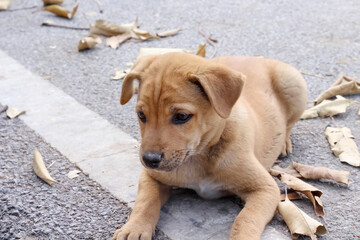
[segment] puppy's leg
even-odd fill
[[[283,156],[287,156],[290,152],[291,154],[293,150],[292,146],[291,137],[290,139],[291,130],[293,127],[295,123],[295,122],[289,126],[287,126],[286,132],[286,136],[284,145],[281,153]]]
[[[155,227],[159,219],[160,215],[160,210],[162,206],[167,200],[170,195],[171,188],[167,186],[160,183],[154,179],[143,169],[139,181],[138,194],[133,210],[127,223],[122,227],[115,232],[113,236],[113,240],[134,240],[132,239],[141,240],[151,240],[153,234],[155,230]]]
[[[290,133],[292,128],[299,119],[306,108],[307,100],[307,88],[306,83],[302,76],[300,72],[291,66],[287,64],[269,59],[269,63],[273,65],[273,86],[276,93],[282,105],[285,110],[284,114],[287,121],[287,126],[285,142],[283,147],[282,154],[285,155],[292,152],[292,146],[290,138]]]
[[[248,185],[247,189],[242,189],[238,195],[245,201],[245,205],[235,220],[232,226],[229,237],[230,240],[261,240],[261,235],[266,225],[273,217],[280,199],[280,193],[277,185],[273,178],[268,174],[264,168],[262,168],[261,172],[255,176],[251,176],[248,182],[242,184]]]

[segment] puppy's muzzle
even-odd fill
[[[158,168],[163,157],[163,154],[159,152],[155,151],[147,151],[149,152],[145,152],[142,156],[143,161],[146,166],[150,168]]]

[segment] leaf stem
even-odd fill
[[[301,71],[299,72],[304,75],[305,75],[319,78],[324,79],[325,77],[318,75],[314,74]]]
[[[335,126],[336,128],[340,128],[339,127],[334,118],[332,117],[334,116],[330,116],[330,118],[332,122]]]
[[[6,11],[12,12],[15,11],[27,10],[36,8],[39,6],[34,6],[30,7],[19,8],[11,9],[7,9]]]
[[[40,25],[42,26],[53,27],[62,28],[76,30],[90,30],[90,28],[84,27],[76,27],[61,25],[55,24],[44,22]]]

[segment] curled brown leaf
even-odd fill
[[[301,195],[300,195],[296,192],[292,192],[285,194],[281,194],[280,198],[282,202],[283,201],[286,199],[287,196],[289,200],[295,200],[302,199]]]
[[[43,0],[43,4],[46,5],[61,4],[65,1],[63,0]]]
[[[104,20],[98,20],[93,24],[90,25],[90,32],[94,34],[99,34],[110,37],[106,39],[106,45],[111,47],[115,49],[119,47],[119,45],[128,40],[132,38],[139,41],[143,41],[153,39],[157,39],[160,37],[166,37],[174,35],[178,33],[181,29],[175,29],[159,33],[154,35],[144,30],[138,28],[138,20],[134,21],[134,22],[126,24],[121,24],[117,25]]]
[[[337,95],[348,95],[353,94],[360,93],[360,82],[354,79],[344,75],[341,75],[334,83],[330,88],[323,92],[316,98],[315,103],[315,104],[319,104],[320,103],[324,100],[333,97]]]
[[[282,168],[278,166],[274,166],[269,172],[271,175],[276,177],[280,174],[282,173],[286,173],[291,175],[295,177],[301,178],[301,177],[309,179],[328,179],[333,180],[340,183],[349,184],[349,180],[348,178],[350,173],[347,171],[342,171],[330,169],[326,167],[316,167],[308,165],[301,164],[293,161],[287,168]]]
[[[84,39],[79,41],[78,47],[78,51],[80,51],[93,48],[96,45],[100,43],[101,43],[101,38],[98,36],[94,35],[90,35],[84,38]]]
[[[317,239],[316,235],[323,235],[327,233],[326,229],[323,224],[310,217],[287,198],[286,197],[285,201],[278,203],[278,210],[280,214],[283,218],[291,232],[291,236],[294,238],[298,238],[301,235],[309,236],[312,240]]]
[[[127,24],[121,24],[119,25],[113,24],[105,20],[97,20],[95,23],[90,25],[90,32],[94,34],[98,34],[106,36],[115,36],[126,33],[130,32],[132,28],[136,28],[137,26],[137,20],[131,23]]]
[[[199,45],[197,50],[196,55],[203,57],[205,57],[206,53],[206,44],[202,45]]]
[[[50,175],[45,165],[42,157],[40,153],[36,148],[34,151],[33,165],[33,169],[37,176],[39,177],[50,185],[57,183]]]
[[[330,116],[330,117],[338,114],[346,112],[347,107],[348,107],[355,104],[359,104],[359,102],[347,99],[339,95],[337,95],[335,100],[331,101],[332,100],[325,100],[319,104],[309,109],[308,109],[302,114],[301,119],[306,119],[318,117]]]
[[[324,216],[325,214],[323,204],[320,198],[322,194],[322,192],[318,189],[311,185],[303,181],[298,178],[286,173],[280,173],[280,174],[276,176],[280,179],[280,181],[286,184],[292,189],[298,192],[300,192],[307,196],[313,204],[315,213],[318,216]]]
[[[116,71],[114,76],[110,77],[111,80],[120,80],[124,78],[130,71],[132,69],[125,69],[127,70]]]
[[[273,176],[276,177],[280,175],[282,173],[286,173],[299,178],[303,176],[299,173],[299,172],[295,170],[291,164],[286,168],[282,168],[278,166],[274,166],[270,169],[269,173]]]
[[[331,149],[334,155],[339,157],[341,162],[345,162],[353,166],[360,167],[360,154],[357,146],[354,140],[353,141],[354,137],[351,133],[351,131],[348,127],[338,128],[326,127],[325,134],[327,139],[331,147]]]
[[[291,165],[302,177],[306,178],[315,179],[328,179],[333,180],[340,183],[349,184],[349,176],[350,172],[346,171],[342,171],[330,169],[326,167],[316,167],[302,164],[294,162],[293,161]]]
[[[159,38],[158,36],[150,34],[150,33],[144,30],[139,29],[137,28],[133,28],[132,30],[131,28],[132,37],[136,39],[144,40],[155,39]]]
[[[76,5],[73,9],[70,15],[70,19],[73,18],[73,17],[76,13],[79,5]]]
[[[159,37],[167,37],[172,36],[180,32],[182,30],[178,28],[179,29],[173,29],[162,32],[155,34]]]
[[[73,17],[77,11],[78,7],[78,5],[76,5],[73,9],[71,13],[66,9],[58,5],[49,5],[42,9],[45,11],[51,12],[52,13],[60,17],[61,17],[69,19],[73,18]]]
[[[114,49],[118,48],[121,44],[132,37],[130,33],[126,33],[115,36],[109,37],[106,40],[106,46],[109,46]]]
[[[12,119],[17,117],[21,115],[22,114],[26,113],[26,111],[25,110],[21,111],[20,111],[16,108],[7,108],[6,113],[8,118]]]
[[[66,175],[67,177],[71,179],[75,178],[79,176],[78,174],[82,172],[81,171],[76,169],[75,170],[69,171]]]

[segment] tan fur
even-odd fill
[[[279,155],[292,151],[290,136],[291,129],[304,111],[307,99],[306,85],[300,73],[287,64],[274,60],[257,57],[224,57],[208,60],[193,55],[180,53],[171,53],[163,55],[141,58],[134,66],[130,74],[124,79],[121,96],[121,104],[126,104],[134,93],[133,80],[139,79],[139,90],[137,102],[137,111],[142,111],[146,117],[146,123],[139,121],[142,138],[140,156],[147,151],[157,151],[163,153],[163,159],[157,169],[144,168],[140,178],[138,196],[132,213],[127,223],[114,233],[114,239],[150,239],[160,216],[160,208],[167,200],[172,186],[190,188],[205,182],[221,186],[221,191],[239,196],[245,201],[245,206],[235,220],[228,239],[260,239],[265,226],[273,216],[280,198],[278,187],[268,171]],[[172,116],[179,111],[195,115],[185,124],[176,125],[171,122]]]

